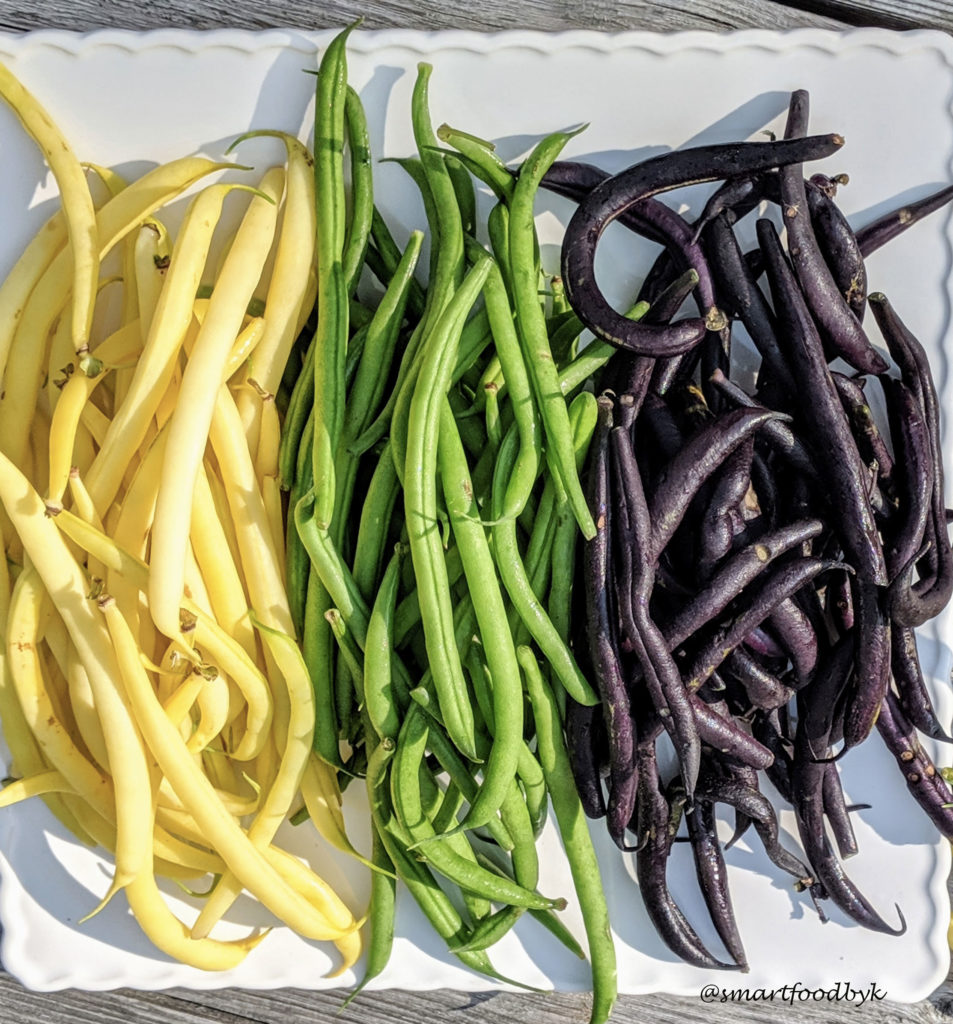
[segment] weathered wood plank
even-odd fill
[[[953,31],[953,5],[947,0],[791,0],[790,5],[812,13],[838,19],[852,25],[878,26],[891,29],[932,28]]]
[[[99,27],[138,29],[177,27],[205,29],[232,27],[255,29],[270,27],[319,28],[339,26],[353,20],[357,8],[364,15],[367,28],[402,27],[420,29],[471,28],[489,31],[516,28],[551,30],[586,28],[605,30],[642,29],[669,31],[684,29],[725,30],[758,27],[785,29],[808,26],[838,28],[844,25],[835,18],[763,0],[671,0],[661,3],[633,0],[528,0],[517,5],[505,0],[483,0],[478,13],[445,0],[417,3],[412,0],[366,0],[358,5],[350,0],[331,0],[323,4],[283,0],[272,0],[266,5],[257,0],[145,0],[36,0],[0,0],[0,29],[25,30],[42,26],[83,31]]]

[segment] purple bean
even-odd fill
[[[882,549],[868,496],[864,468],[845,413],[837,395],[816,330],[783,253],[773,224],[763,220],[758,222],[758,235],[767,259],[771,288],[780,320],[786,329],[787,348],[792,370],[800,388],[802,402],[805,409],[804,424],[829,483],[834,515],[844,548],[860,579],[881,585],[886,585],[886,571]]]
[[[922,747],[914,729],[905,718],[897,700],[892,693],[888,693],[877,722],[878,731],[895,759],[906,780],[908,789],[945,838],[953,841],[953,792]]]
[[[696,293],[701,315],[712,324],[718,324],[724,319],[716,307],[713,285],[705,254],[700,245],[693,239],[691,229],[680,215],[662,202],[649,198],[629,208],[617,218],[623,226],[666,247],[670,255],[683,270],[694,270],[698,277]],[[590,164],[568,161],[556,161],[543,179],[542,186],[580,203],[596,187],[612,176],[608,173]]]
[[[822,795],[824,811],[830,825],[841,858],[846,859],[858,853],[858,848],[836,765],[830,762],[826,767],[822,785]]]
[[[766,387],[774,394],[780,394],[789,400],[795,392],[791,371],[778,345],[775,318],[746,263],[736,239],[723,214],[710,224],[704,235],[718,292],[729,314],[741,320],[763,360],[763,365],[758,377],[759,391]]]
[[[668,645],[648,612],[655,577],[654,564],[648,561],[651,525],[639,471],[628,432],[615,427],[610,434],[612,466],[619,485],[616,498],[616,521],[619,525],[618,542],[621,571],[616,577],[620,621],[623,635],[639,662],[654,702],[674,743],[686,792],[690,800],[700,765],[701,743],[692,707]]]
[[[624,847],[624,830],[632,811],[630,804],[632,796],[631,780],[635,772],[634,739],[629,700],[618,652],[618,644],[609,607],[611,512],[609,497],[609,435],[612,425],[612,402],[604,397],[599,399],[599,417],[588,481],[588,500],[597,530],[596,537],[583,546],[583,561],[587,631],[590,661],[605,715],[610,756],[608,815],[612,837]]]
[[[717,628],[694,657],[690,669],[685,673],[686,687],[694,691],[703,684],[733,650],[741,644],[752,630],[763,622],[781,602],[824,572],[849,568],[844,563],[810,557],[806,557],[782,565],[767,574],[747,603],[728,625]]]
[[[637,801],[639,846],[636,856],[636,869],[639,886],[648,915],[662,940],[679,957],[694,966],[719,969],[735,969],[736,965],[722,963],[710,954],[673,899],[667,885],[667,864],[674,836],[670,828],[671,808],[661,789],[654,744],[640,743],[638,749],[638,762],[641,782]]]
[[[926,533],[929,546],[926,557],[928,572],[917,584],[913,583],[913,563],[904,568],[890,586],[889,601],[890,615],[898,624],[915,627],[940,613],[953,595],[953,553],[947,533],[938,399],[927,355],[921,344],[901,320],[882,293],[876,293],[869,298],[872,310],[893,357],[900,367],[902,380],[917,392],[927,427],[934,470],[930,518]]]
[[[645,160],[608,179],[589,193],[576,210],[566,230],[562,248],[562,275],[568,299],[587,326],[599,337],[613,344],[656,357],[676,355],[692,348],[700,342],[708,326],[704,320],[688,320],[662,327],[637,324],[613,310],[595,282],[594,265],[598,241],[608,224],[637,203],[672,188],[759,171],[786,161],[801,161],[828,155],[840,148],[844,139],[834,135],[788,142],[728,144],[678,151]]]
[[[867,274],[863,256],[857,238],[846,217],[825,189],[812,180],[807,184],[806,191],[811,221],[820,250],[839,290],[858,321],[862,322],[866,308],[867,290]]]
[[[723,673],[740,685],[750,706],[763,710],[769,710],[786,704],[794,694],[793,690],[765,668],[750,654],[742,647],[737,648],[728,656],[723,667]]]
[[[897,522],[889,524],[885,531],[888,537],[884,550],[889,577],[892,582],[922,547],[930,515],[934,478],[934,470],[928,428],[919,403],[913,391],[898,380],[884,376],[881,381],[887,401],[891,432],[895,450],[904,455],[896,464],[896,481],[898,509]]]
[[[858,370],[869,373],[881,373],[887,369],[887,364],[871,345],[855,315],[841,293],[823,257],[812,225],[801,165],[792,163],[780,168],[779,178],[782,215],[788,236],[788,247],[795,274],[822,335],[834,351]],[[786,138],[801,138],[806,134],[809,99],[805,90],[798,90],[792,96],[786,133]]]
[[[717,835],[713,803],[706,801],[699,801],[686,811],[686,821],[699,885],[712,921],[726,949],[742,971],[748,971],[747,959],[732,907],[728,883],[727,870],[722,850]]]
[[[692,702],[698,733],[702,741],[715,749],[721,754],[756,769],[764,769],[772,764],[775,755],[734,722],[724,702],[709,704],[693,694]]]
[[[857,231],[857,239],[862,254],[866,257],[891,240],[924,217],[940,209],[953,199],[953,184],[929,195],[913,203],[903,206],[884,215]]]
[[[949,742],[953,741],[938,719],[923,676],[914,629],[894,625],[891,634],[891,670],[900,707],[904,715],[918,730],[934,739]]]
[[[670,461],[657,482],[649,502],[652,524],[651,554],[656,558],[670,540],[685,514],[692,499],[711,474],[750,436],[764,424],[772,420],[784,418],[781,414],[763,409],[752,410],[740,409],[725,413],[697,432]]]
[[[570,760],[576,785],[584,811],[589,818],[598,819],[606,815],[606,805],[600,775],[597,745],[605,739],[600,734],[602,708],[598,706],[593,707],[580,704],[567,697],[566,719],[566,737]]]
[[[792,661],[799,687],[805,685],[812,676],[817,664],[818,656],[818,638],[810,619],[807,615],[791,598],[779,604],[770,617],[770,625],[781,646]]]

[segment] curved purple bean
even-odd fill
[[[649,502],[652,531],[650,556],[655,559],[670,541],[698,490],[718,467],[762,425],[773,420],[786,418],[783,414],[760,408],[732,410],[715,419],[696,433],[667,464],[657,482]]]
[[[924,751],[913,728],[905,718],[894,695],[888,692],[877,722],[878,731],[895,759],[906,780],[908,789],[942,834],[948,839],[953,840],[953,792]]]
[[[636,771],[633,728],[628,694],[623,676],[613,622],[609,607],[611,512],[609,497],[609,435],[612,425],[612,401],[604,397],[599,399],[599,417],[596,436],[593,441],[588,484],[588,500],[597,531],[596,537],[583,546],[583,564],[587,633],[590,659],[596,684],[601,697],[606,722],[610,757],[610,788],[607,813],[613,838],[624,847],[624,832],[634,806],[631,778]]]
[[[713,325],[724,321],[716,306],[714,288],[706,256],[701,246],[693,239],[691,228],[679,214],[657,199],[649,198],[627,209],[618,217],[619,223],[632,231],[664,246],[683,270],[692,269],[697,273],[696,296],[702,316]],[[608,172],[589,164],[571,161],[555,161],[543,179],[543,187],[580,203],[592,190],[611,176]]]
[[[638,762],[641,782],[637,802],[637,815],[639,844],[636,856],[636,874],[646,910],[656,930],[669,949],[686,962],[698,967],[720,969],[736,969],[737,965],[722,963],[710,954],[673,899],[667,885],[667,863],[674,837],[670,829],[671,808],[660,786],[654,744],[640,743],[638,749]]]
[[[917,392],[927,426],[934,471],[930,521],[925,535],[930,545],[926,557],[928,572],[917,584],[913,583],[913,563],[904,568],[890,586],[889,603],[891,617],[899,624],[914,627],[937,615],[953,597],[953,553],[947,532],[940,430],[939,404],[926,352],[893,309],[882,292],[869,296],[870,305],[893,358],[900,365],[902,380]]]
[[[765,668],[741,645],[729,655],[722,668],[722,673],[732,679],[742,687],[750,707],[762,710],[770,710],[786,704],[794,694],[794,690]]]
[[[849,560],[863,580],[882,585],[886,584],[886,569],[880,540],[867,493],[866,475],[845,413],[837,395],[815,327],[785,258],[773,224],[761,219],[758,223],[758,235],[765,253],[771,289],[780,320],[786,328],[787,354],[800,391],[803,407],[810,412],[804,416],[804,424],[829,483],[836,524]]]
[[[822,796],[824,812],[829,822],[841,858],[846,859],[858,853],[858,848],[836,765],[830,762],[826,767],[822,783]]]
[[[828,571],[849,569],[845,563],[811,557],[805,557],[780,566],[772,572],[768,573],[746,605],[729,624],[718,628],[702,646],[684,675],[686,687],[690,690],[697,690],[722,663],[729,654],[745,640],[749,633],[769,616],[779,603],[816,578],[820,574]]]
[[[905,716],[918,730],[934,739],[953,743],[952,738],[939,721],[923,676],[914,629],[894,625],[891,632],[891,670],[900,708]]]
[[[714,810],[711,802],[699,801],[686,811],[686,822],[699,885],[713,924],[726,949],[742,971],[748,971],[747,957],[733,911],[728,884],[727,868],[717,835]]]
[[[687,796],[691,799],[701,760],[701,743],[693,710],[668,644],[647,610],[655,580],[654,565],[647,560],[651,525],[640,474],[628,432],[620,428],[613,428],[610,435],[612,463],[620,487],[616,495],[616,521],[620,526],[618,538],[622,571],[617,586],[620,622],[623,633],[642,668],[644,678],[665,726],[674,743]]]
[[[888,537],[884,552],[889,576],[892,582],[922,547],[930,515],[934,481],[934,468],[928,429],[920,404],[912,390],[898,380],[884,376],[881,381],[886,399],[891,432],[895,450],[903,453],[903,458],[896,463],[897,523],[892,522],[884,529]]]
[[[780,195],[783,221],[787,230],[789,252],[796,276],[821,333],[834,351],[858,370],[869,373],[885,372],[888,364],[871,345],[854,313],[842,294],[820,250],[812,223],[802,169],[799,164],[789,164],[779,169]],[[792,95],[786,134],[787,138],[799,138],[806,134],[809,99],[806,91],[799,90]]]
[[[568,696],[565,720],[567,745],[574,778],[584,811],[589,818],[598,819],[606,816],[606,805],[601,781],[599,761],[597,752],[599,741],[605,738],[599,735],[602,707],[581,705]]]
[[[643,161],[610,178],[592,190],[580,204],[567,227],[562,248],[562,277],[570,303],[593,333],[607,342],[647,355],[659,357],[675,355],[689,350],[700,342],[708,326],[704,320],[688,320],[662,327],[639,324],[625,318],[610,306],[595,281],[594,264],[598,241],[608,224],[640,201],[679,186],[730,177],[766,169],[786,161],[802,161],[829,155],[843,144],[842,136],[833,135],[819,138],[770,143],[738,143],[697,148],[669,153]]]
[[[868,256],[924,217],[940,209],[953,200],[953,185],[950,185],[919,200],[893,210],[860,229],[856,233],[858,244],[864,257]]]

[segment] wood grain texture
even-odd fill
[[[783,29],[809,26],[839,28],[845,23],[816,12],[797,10],[769,0],[670,0],[654,3],[637,0],[523,0],[518,5],[507,0],[484,0],[471,14],[464,5],[438,0],[417,3],[412,0],[330,0],[326,3],[273,0],[266,4],[258,0],[77,0],[0,0],[0,29],[25,30],[41,26],[83,31],[103,27],[134,29],[177,27],[205,29],[232,27],[259,29],[268,27],[321,28],[339,26],[354,19],[356,11],[364,15],[366,28],[402,27],[419,29],[474,28],[487,31],[517,28],[549,30],[584,28],[603,30],[642,29],[669,31],[684,29],[726,30],[756,27]]]
[[[816,13],[840,19],[851,25],[877,26],[885,28],[901,30],[924,27],[953,31],[953,5],[947,0],[793,0],[792,6],[807,12]]]
[[[404,27],[423,29],[462,28],[492,31],[517,27],[550,30],[578,28],[655,30],[825,27],[838,28],[859,24],[901,28],[918,27],[953,29],[952,0],[797,0],[789,5],[763,0],[668,0],[654,3],[624,0],[525,0],[517,6],[508,0],[483,0],[475,11],[455,0],[327,0],[156,0],[0,0],[0,30],[55,28],[83,31],[106,27],[143,30],[170,27],[202,29],[287,27],[313,29],[338,26],[363,13],[367,28]],[[522,995],[498,994],[473,996],[446,990],[410,993],[396,990],[363,995],[346,1018],[339,1018],[340,992],[248,992],[243,990],[91,993],[78,991],[43,994],[29,992],[0,970],[0,1024],[197,1024],[336,1024],[339,1020],[370,1024],[397,1024],[408,1020],[439,1024],[578,1024],[587,1018],[588,999],[580,994]],[[661,996],[621,998],[614,1024],[735,1024],[782,1020],[787,1024],[819,1024],[850,1017],[872,1024],[939,1024],[953,1020],[953,986],[949,980],[929,1000],[909,1007],[885,1003],[858,1010],[836,1005],[787,1006],[767,1003],[707,1004],[698,999]]]

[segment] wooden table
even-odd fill
[[[290,27],[313,29],[341,26],[363,13],[366,28],[567,29],[729,30],[757,27],[773,28],[875,26],[894,29],[931,28],[953,31],[953,0],[738,0],[667,0],[663,3],[619,0],[483,0],[472,14],[457,0],[271,0],[111,0],[0,0],[0,30],[17,32],[49,27],[81,31],[104,27],[134,29],[173,27],[205,29]],[[88,993],[73,991],[48,994],[30,993],[0,970],[0,1023],[7,1024],[47,1021],[56,1024],[191,1024],[204,1021],[232,1024],[333,1024],[342,999],[339,992],[312,993],[287,990],[265,993],[238,990]],[[551,1024],[587,1019],[588,1001],[586,995],[467,994],[446,990],[413,994],[396,990],[364,995],[344,1019],[368,1024],[417,1020],[433,1024],[486,1024],[505,1021]],[[814,1009],[764,1003],[709,1005],[698,999],[657,996],[621,998],[613,1019],[616,1024],[785,1020],[791,1024],[819,1023],[851,1015],[868,1022],[915,1022],[925,1024],[953,1019],[953,976],[925,1002],[908,1006],[884,1003],[858,1010],[825,1003]]]

